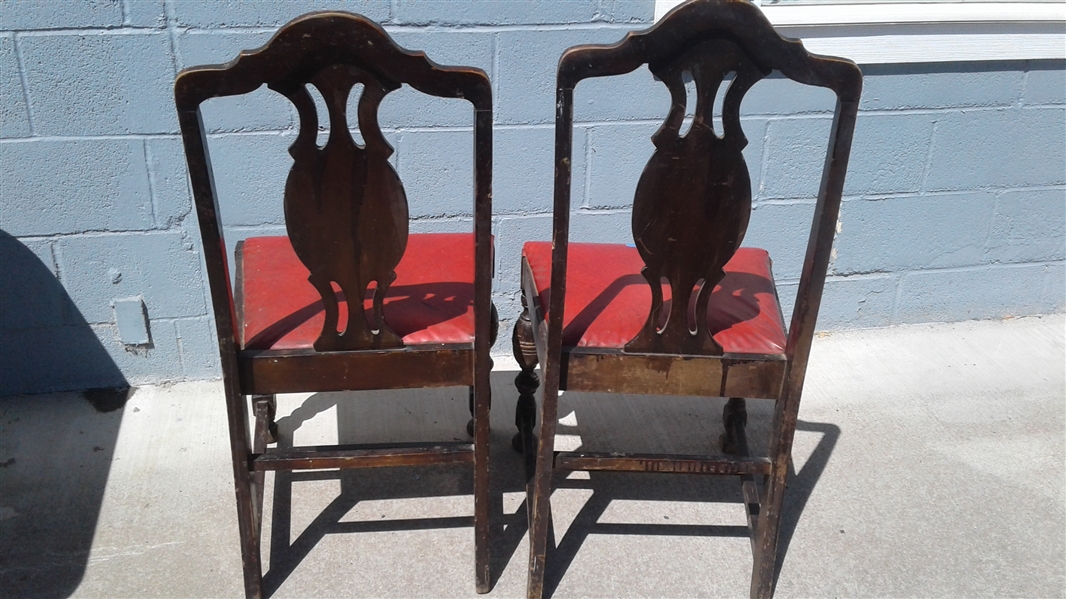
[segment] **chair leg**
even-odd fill
[[[554,442],[558,411],[558,362],[543,364],[546,384],[541,405],[539,441],[531,434],[536,415],[535,399],[533,394],[537,387],[537,379],[533,369],[538,362],[533,329],[529,317],[526,299],[523,294],[523,315],[516,323],[514,341],[515,355],[524,371],[515,379],[520,393],[519,411],[515,420],[521,420],[522,441],[527,477],[527,507],[529,519],[530,552],[528,566],[527,599],[539,599],[543,597],[549,537],[552,530],[551,499],[554,461]]]
[[[252,452],[258,454],[264,452],[268,444],[277,442],[276,407],[276,400],[274,395],[255,395],[251,397],[255,424],[253,437]],[[252,474],[254,489],[255,506],[254,511],[257,532],[261,538],[263,504],[265,481],[265,472],[259,471]]]
[[[539,386],[539,380],[536,373],[531,370],[523,370],[515,377],[515,385],[519,392],[519,398],[516,407],[515,424],[519,431],[512,437],[512,449],[523,455],[525,479],[527,483],[532,479],[535,467],[537,439],[533,431],[536,423],[536,413],[537,407],[534,394]]]
[[[491,303],[490,322],[490,336],[489,343],[490,347],[494,345],[497,339],[499,327],[499,322],[498,313],[495,305]],[[469,387],[469,396],[468,400],[471,417],[467,424],[467,433],[469,437],[474,437],[474,419],[475,411],[474,386]],[[489,360],[490,370],[493,364],[491,357]]]
[[[252,398],[253,409],[256,420],[256,432],[254,440],[257,443],[263,440],[263,447],[254,449],[256,453],[261,452],[265,445],[277,442],[276,406],[276,399],[274,395],[254,395]]]
[[[548,540],[552,525],[550,502],[552,487],[554,452],[554,440],[557,415],[558,393],[553,393],[546,388],[542,402],[540,434],[533,480],[527,484],[527,504],[530,508],[531,519],[529,524],[530,548],[527,593],[527,599],[542,599],[547,559]],[[532,494],[528,493],[532,486]]]
[[[535,371],[538,361],[532,325],[524,296],[522,296],[523,311],[515,324],[512,337],[513,354],[521,369],[514,382],[519,394],[514,423],[519,431],[512,437],[512,448],[517,452],[523,453],[526,458],[526,481],[532,477],[536,439],[532,432],[536,421],[536,407],[535,394],[539,386],[539,379]]]
[[[471,388],[470,407],[472,418],[468,427],[474,439],[475,555],[475,588],[478,593],[488,593],[491,589],[490,541],[492,512],[489,479],[491,384],[491,373],[493,361],[489,354],[490,347],[495,343],[498,332],[498,316],[495,305],[490,302],[489,342],[478,350],[475,366],[474,384]]]
[[[466,428],[467,435],[470,437],[474,437],[475,433],[475,395],[474,386],[469,386],[469,391],[468,398],[469,410],[471,417],[468,421]]]
[[[727,402],[723,410],[723,423],[724,431],[720,437],[720,445],[722,453],[731,454],[738,454],[741,450],[738,436],[736,430],[737,426],[742,429],[746,426],[747,422],[746,404],[744,398],[730,398]]]
[[[239,394],[234,387],[227,385],[226,394],[231,453],[237,509],[237,517],[241,549],[246,599],[261,599],[263,595],[262,565],[260,549],[259,518],[261,513],[258,507],[261,503],[257,496],[255,474],[250,470],[249,461],[253,443],[249,436],[248,412],[244,396]]]
[[[245,594],[247,599],[262,599],[263,593],[262,565],[260,547],[260,537],[255,520],[252,492],[253,483],[249,474],[244,482],[237,481],[238,493],[238,521],[241,540],[242,556],[245,585]]]
[[[488,593],[491,589],[490,553],[491,511],[489,480],[489,438],[490,434],[489,417],[491,403],[489,378],[486,373],[484,376],[476,376],[472,398],[474,402],[474,417],[473,421],[474,453],[475,540],[475,550],[476,592],[481,593]],[[491,357],[488,361],[490,370],[492,362]]]
[[[798,414],[798,398],[784,398],[777,402],[772,427],[772,435],[769,454],[773,463],[770,475],[766,477],[761,498],[760,511],[756,536],[753,570],[750,592],[751,599],[770,599],[774,591],[774,579],[777,557],[781,514],[788,470],[791,460],[791,451]]]

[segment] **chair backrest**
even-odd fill
[[[796,82],[829,88],[837,94],[835,115],[786,353],[805,363],[826,273],[862,83],[861,71],[850,61],[810,55],[798,40],[788,40],[777,34],[759,9],[746,0],[694,0],[678,7],[651,29],[629,34],[618,44],[579,46],[564,52],[558,67],[554,228],[548,352],[558,352],[561,345],[570,201],[570,168],[574,87],[585,78],[626,74],[645,64],[670,91],[671,105],[665,121],[652,138],[656,150],[644,169],[636,189],[632,218],[634,243],[645,264],[644,275],[652,289],[653,303],[646,327],[624,350],[642,353],[722,354],[706,326],[707,303],[715,284],[723,277],[722,268],[741,245],[751,212],[751,185],[741,151],[747,143],[740,124],[740,107],[744,94],[757,82],[775,70]],[[687,133],[681,134],[687,99],[685,80],[689,75],[695,84],[697,100],[694,119]],[[714,133],[712,109],[719,86],[733,73],[722,106],[722,135]],[[659,313],[663,300],[660,277],[670,281],[673,313],[660,328]],[[691,299],[696,310],[687,310]]]
[[[482,69],[438,66],[420,52],[410,52],[398,46],[379,25],[361,16],[336,11],[304,15],[283,26],[263,48],[244,52],[226,65],[200,67],[184,70],[175,81],[175,96],[203,243],[223,356],[233,352],[235,318],[220,215],[199,105],[210,98],[250,93],[264,85],[288,98],[299,114],[299,133],[288,151],[294,160],[284,189],[284,212],[287,231],[295,253],[311,273],[311,279],[326,303],[335,282],[348,297],[348,310],[363,311],[363,295],[372,284],[377,285],[372,318],[353,319],[366,325],[366,330],[345,332],[347,350],[403,346],[385,322],[381,307],[383,291],[395,277],[395,268],[404,254],[408,236],[408,207],[403,185],[387,159],[394,152],[383,136],[378,121],[378,108],[384,96],[405,84],[432,96],[466,99],[473,104],[475,145],[474,196],[476,263],[482,266],[475,275],[475,296],[488,305],[491,288],[491,87]],[[331,133],[321,148],[316,141],[320,116],[307,86],[315,86],[326,103]],[[355,119],[364,144],[358,144],[349,133],[348,96],[357,84],[363,85]]]

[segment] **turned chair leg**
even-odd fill
[[[524,297],[522,297],[523,312],[515,324],[512,337],[512,345],[514,356],[521,369],[515,380],[515,385],[519,395],[515,416],[515,424],[518,430],[512,439],[512,448],[516,451],[524,454],[526,480],[531,480],[535,462],[536,440],[533,431],[536,420],[536,405],[535,394],[539,386],[539,379],[535,371],[538,361],[532,325]]]
[[[720,437],[720,445],[723,453],[736,455],[741,452],[741,438],[747,423],[746,404],[744,398],[729,398],[723,410],[723,419],[724,431]]]

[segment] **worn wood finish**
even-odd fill
[[[776,400],[769,459],[757,472],[739,473],[752,539],[754,558],[751,597],[772,597],[780,513],[801,391],[833,240],[862,83],[861,71],[850,61],[808,54],[799,41],[779,37],[757,7],[744,0],[692,0],[678,7],[649,30],[627,34],[617,45],[571,47],[560,59],[557,79],[553,237],[549,306],[541,306],[528,264],[523,263],[522,285],[543,375],[544,390],[531,503],[528,597],[539,599],[543,593],[559,389],[599,391],[697,394],[737,398],[725,413],[729,431],[722,440],[741,462],[748,462],[740,398],[766,398]],[[726,356],[706,331],[707,286],[719,280],[721,267],[741,243],[750,210],[750,184],[740,151],[745,143],[738,112],[744,91],[772,70],[800,83],[828,88],[838,96],[835,115],[808,245],[785,351],[776,355]],[[569,228],[574,87],[585,78],[626,74],[646,63],[671,91],[671,110],[653,140],[656,149],[638,183],[633,212],[634,241],[645,264],[644,277],[652,287],[653,303],[644,328],[623,350],[562,347]],[[682,469],[698,463],[662,457],[663,462],[649,462],[647,456],[563,457],[563,464],[619,468]],[[692,75],[697,89],[696,119],[686,135],[679,134],[685,100],[684,73]],[[734,74],[723,103],[723,130],[719,136],[710,128],[713,96],[727,73]],[[667,279],[678,314],[663,314],[661,277]],[[684,309],[691,306],[694,319],[687,318]]]
[[[565,470],[606,471],[633,472],[732,475],[762,475],[769,474],[772,462],[767,458],[751,458],[744,460],[713,458],[697,455],[574,452],[556,453],[555,468]]]
[[[430,445],[409,447],[337,448],[332,446],[270,450],[252,457],[252,468],[257,471],[347,468],[358,468],[435,465],[442,464],[470,463],[474,462],[474,446],[468,443],[442,443]]]
[[[591,348],[566,348],[560,366],[561,387],[573,391],[631,393],[658,395],[693,395],[718,397],[739,394],[753,398],[773,399],[777,397],[784,377],[786,362],[782,356],[768,356],[757,359],[743,357],[646,354],[635,354]]]
[[[499,330],[499,321],[497,309],[494,304],[491,304],[491,318],[489,336],[490,334],[489,347],[495,345]],[[476,411],[475,406],[475,401],[474,386],[469,386],[468,402],[471,418],[468,422],[467,427],[467,432],[469,436],[474,437],[475,422],[473,417]],[[488,361],[490,372],[494,366],[494,362],[490,357]]]
[[[263,48],[244,52],[227,64],[185,69],[175,81],[175,99],[201,234],[222,365],[238,513],[246,597],[263,595],[260,544],[262,472],[268,469],[474,462],[476,588],[480,593],[490,590],[488,469],[490,340],[495,319],[491,298],[492,259],[491,236],[492,104],[490,80],[479,68],[438,66],[421,53],[399,48],[380,26],[360,16],[337,11],[304,15],[283,26]],[[200,107],[209,98],[247,94],[265,85],[289,99],[297,109],[301,129],[289,151],[294,161],[284,189],[286,228],[294,249],[323,300],[327,318],[312,351],[240,351],[239,329],[244,316],[235,309],[222,226]],[[381,133],[376,114],[383,97],[403,84],[432,96],[464,99],[472,104],[474,125],[474,340],[471,344],[406,347],[384,319],[383,302],[407,243],[408,211],[402,184],[387,160],[392,150]],[[318,448],[284,455],[264,449],[274,439],[272,399],[256,398],[254,434],[250,435],[245,395],[268,396],[274,393],[445,386],[466,385],[473,388],[474,447],[462,450],[442,445],[413,450]],[[339,322],[334,284],[349,298],[363,297],[367,289],[374,288],[370,311],[364,311],[361,302],[349,302],[347,322]],[[319,121],[329,118],[330,136],[322,148],[316,144]],[[317,114],[308,86],[316,88],[326,102],[327,114]],[[348,95],[360,88],[354,124],[347,114]],[[364,143],[356,143],[348,129],[356,123]],[[240,281],[245,276],[238,256],[235,273]]]
[[[376,350],[320,353],[313,350],[262,350],[241,352],[239,360],[239,375],[244,389],[251,394],[371,390],[380,389],[419,388],[467,385],[474,384],[474,352],[470,347],[454,347],[426,348],[410,347],[402,351]]]

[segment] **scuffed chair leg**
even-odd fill
[[[231,456],[233,464],[237,509],[237,518],[241,547],[246,599],[263,599],[262,563],[260,549],[264,478],[263,473],[251,471],[251,455],[265,451],[270,432],[270,424],[273,419],[273,397],[268,395],[251,396],[255,422],[252,427],[252,438],[248,437],[248,415],[246,397],[241,395],[231,395],[227,390],[227,408],[229,415]]]
[[[263,453],[268,445],[277,442],[276,407],[276,400],[274,395],[253,395],[251,399],[255,424],[252,452],[256,454]],[[261,531],[265,478],[265,472],[260,471],[253,473],[254,495],[255,500],[254,513],[257,530]]]
[[[253,410],[256,421],[256,434],[253,442],[258,443],[262,440],[264,445],[277,443],[276,404],[276,399],[274,395],[253,395],[252,400]],[[253,450],[257,453],[261,452],[263,448],[257,447]]]
[[[774,592],[774,582],[779,544],[779,531],[788,466],[790,461],[789,456],[779,457],[774,462],[771,475],[766,478],[754,546],[754,559],[750,592],[751,599],[772,599]]]
[[[558,393],[545,389],[541,409],[540,438],[536,446],[535,461],[531,469],[528,453],[526,457],[527,473],[532,472],[531,480],[527,484],[527,505],[529,520],[530,551],[527,584],[527,599],[542,599],[543,595],[549,542],[552,537],[552,520],[550,504],[553,470],[554,441],[558,410]],[[548,370],[545,380],[552,381],[553,373]],[[547,364],[547,369],[551,369],[552,364]],[[550,543],[554,549],[554,542]]]
[[[720,444],[722,452],[728,454],[737,454],[742,452],[742,447],[741,437],[747,422],[746,404],[744,398],[729,398],[723,410],[723,419],[724,431],[720,438]]]
[[[474,437],[475,423],[473,416],[475,408],[475,401],[474,388],[472,385],[469,389],[468,400],[471,417],[468,421],[466,428],[467,436]]]
[[[474,466],[475,478],[474,485],[475,507],[475,555],[476,591],[480,594],[488,593],[491,589],[490,543],[492,512],[489,479],[489,452],[491,392],[491,371],[493,364],[492,358],[486,356],[488,372],[476,368],[471,397],[471,413],[470,430],[474,439]],[[495,343],[498,332],[498,314],[494,304],[490,304],[491,308],[490,317],[489,348]]]
[[[751,599],[771,599],[773,595],[779,540],[779,535],[783,504],[799,407],[798,395],[787,396],[777,402],[772,423],[769,456],[772,462],[770,475],[766,476],[761,496],[758,526],[753,547],[754,555],[753,573],[750,593]]]
[[[475,421],[473,417],[475,406],[475,400],[474,387],[469,387],[469,408],[472,417],[469,419],[466,427],[467,435],[473,438],[475,429]],[[489,363],[490,368],[494,367],[494,362],[490,356]]]

